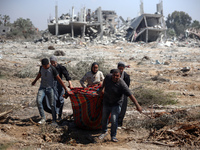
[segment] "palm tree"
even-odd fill
[[[4,15],[3,18],[4,22],[4,26],[6,26],[10,21],[10,17],[8,15]]]

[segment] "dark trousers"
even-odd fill
[[[124,95],[123,103],[122,104],[121,111],[119,115],[118,122],[118,126],[122,126],[123,124],[123,120],[125,116],[127,108],[127,96]]]

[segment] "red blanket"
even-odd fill
[[[96,86],[85,88],[76,88],[70,89],[72,90],[67,93],[69,94],[73,110],[73,115],[75,123],[78,127],[86,129],[100,129],[101,127],[102,114],[103,102],[102,104],[103,96],[98,96],[97,92],[100,87],[100,85],[96,85]]]

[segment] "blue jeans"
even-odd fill
[[[38,91],[36,102],[37,100],[37,104],[38,108],[40,114],[43,119],[46,119],[44,111],[42,102],[44,97],[47,96],[49,101],[50,107],[51,105],[52,115],[53,121],[56,121],[56,117],[55,106],[54,93],[53,88],[50,87],[46,88],[42,88],[40,87]]]
[[[118,117],[120,113],[121,109],[122,108],[118,105],[114,106],[108,106],[104,105],[103,107],[102,126],[102,133],[108,132],[107,131],[107,127],[109,119],[110,114],[111,112],[111,137],[116,137],[117,130],[118,124]]]

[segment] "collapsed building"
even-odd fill
[[[186,33],[186,37],[190,37],[190,36],[194,37],[198,39],[200,39],[200,29],[190,28],[186,30],[185,33]]]
[[[140,41],[149,42],[156,41],[159,36],[163,33],[165,34],[167,33],[165,33],[167,29],[165,23],[163,13],[163,4],[162,0],[158,5],[157,3],[157,12],[154,14],[148,14],[144,13],[143,7],[143,3],[141,0],[140,11],[140,16],[137,17],[132,20],[128,29],[127,30],[127,40],[131,41]]]
[[[124,20],[121,16],[118,18],[122,20],[122,25],[120,27],[117,21],[118,17],[115,11],[107,10],[101,10],[101,6],[93,12],[91,12],[91,9],[86,10],[86,8],[81,9],[77,16],[74,13],[74,7],[72,7],[72,13],[70,14],[63,15],[58,18],[57,7],[56,5],[55,10],[55,19],[50,19],[48,25],[48,29],[51,34],[58,36],[58,35],[69,34],[72,36],[70,37],[80,36],[91,40],[97,37],[101,39],[105,36],[116,37],[118,40],[120,35],[122,38],[132,42],[139,41],[149,42],[156,41],[161,34],[166,35],[166,27],[163,14],[163,2],[157,3],[157,10],[155,14],[150,14],[144,13],[142,0],[141,0],[140,11],[140,15],[132,20]],[[118,29],[117,27],[118,24]]]
[[[111,28],[114,30],[115,27],[116,29],[116,24],[115,20],[117,17],[116,13],[113,11],[107,11],[101,10],[101,7],[100,7],[93,12],[91,14],[91,10],[89,9],[88,8],[87,13],[85,8],[81,9],[81,11],[76,16],[74,13],[74,7],[72,7],[72,12],[71,16],[70,14],[63,15],[58,18],[57,15],[57,7],[56,5],[55,12],[56,16],[55,19],[49,21],[48,25],[48,29],[51,34],[56,35],[60,35],[70,33],[73,38],[76,35],[80,35],[84,38],[85,34],[89,34],[89,36],[93,36],[94,37],[98,35],[102,37],[103,35],[103,26],[105,26],[107,28]]]

